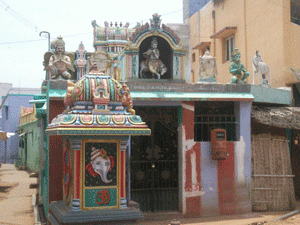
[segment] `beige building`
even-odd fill
[[[229,71],[229,67],[231,52],[236,47],[240,50],[242,63],[243,63],[250,75],[247,79],[248,83],[253,84],[253,76],[252,59],[258,49],[264,61],[269,66],[271,77],[271,87],[278,87],[288,86],[296,81],[289,68],[300,68],[300,1],[296,0],[212,0],[197,12],[189,18],[190,32],[191,56],[192,63],[191,68],[191,82],[197,82],[199,78],[199,56],[202,56],[208,47],[212,56],[216,57],[218,75],[216,78],[219,83],[226,83],[230,82],[231,78]],[[258,74],[255,77],[255,84],[258,84]]]

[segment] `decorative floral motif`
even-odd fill
[[[110,122],[110,116],[106,115],[97,115],[96,118],[98,124],[101,125],[108,125]]]
[[[75,122],[77,118],[77,115],[75,114],[67,114],[69,115],[64,115],[62,120],[61,123],[62,124],[71,124]]]
[[[113,115],[112,118],[114,123],[118,125],[122,125],[125,124],[125,116],[123,115]]]
[[[80,115],[80,119],[81,123],[85,125],[89,125],[93,124],[94,119],[93,115]]]
[[[145,122],[143,122],[140,116],[136,115],[130,115],[126,117],[128,118],[128,120],[130,123],[135,125],[136,124],[145,124]]]

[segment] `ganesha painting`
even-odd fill
[[[116,147],[116,143],[86,143],[86,155],[85,159],[86,163],[85,170],[86,170],[85,183],[86,186],[99,186],[116,185],[116,172],[115,163],[117,154]]]

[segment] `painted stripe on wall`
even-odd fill
[[[201,160],[201,143],[194,141],[194,102],[184,102],[182,105],[183,109],[182,114],[182,138],[183,158],[184,162],[183,171],[184,176],[183,179],[184,188],[183,201],[183,213],[190,216],[200,216],[201,208]]]
[[[213,160],[211,156],[210,149],[211,145],[210,142],[202,142],[201,145],[201,183],[203,194],[201,197],[201,204],[202,202],[201,209],[202,209],[201,214],[203,216],[212,216],[219,215],[219,208],[218,203],[219,205],[218,190],[218,162],[217,160]]]
[[[237,122],[240,126],[240,140],[235,143],[235,172],[236,178],[235,182],[236,194],[236,213],[248,213],[252,211],[252,206],[250,197],[251,177],[251,117],[251,102],[239,102]]]
[[[191,149],[186,152],[186,183],[185,190],[187,198],[186,199],[186,214],[190,216],[200,216],[201,210],[201,167],[200,162],[201,164],[201,144],[202,143],[198,142]]]
[[[235,194],[235,165],[234,142],[227,142],[227,145],[228,155],[226,160],[218,160],[218,184],[219,196],[218,194],[219,202],[219,211],[221,215],[230,215],[235,213],[236,211]]]

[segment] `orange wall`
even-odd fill
[[[225,52],[225,39],[211,39],[210,36],[226,27],[233,26],[237,27],[235,34],[235,46],[239,48],[241,55],[241,60],[250,74],[247,82],[252,84],[253,80],[253,76],[252,59],[255,54],[256,50],[259,50],[265,63],[268,65],[271,72],[271,87],[284,87],[288,83],[295,82],[295,79],[289,70],[289,67],[300,68],[299,52],[300,50],[300,26],[290,22],[290,1],[286,0],[278,0],[274,1],[264,0],[226,0],[224,4],[214,7],[211,2],[190,18],[190,34],[192,35],[190,41],[192,48],[201,42],[211,41],[211,49],[210,54],[216,57],[217,63],[218,75],[216,79],[220,83],[226,83],[230,82],[231,78],[229,71],[229,62],[225,62],[224,58]],[[199,50],[192,49],[192,53],[196,53],[196,62],[192,63],[192,69],[195,73],[195,77],[199,77],[198,73],[199,67]],[[215,22],[212,18],[212,10],[215,10]],[[255,84],[258,84],[258,78],[256,74]],[[200,30],[199,28],[199,14],[200,16]]]

